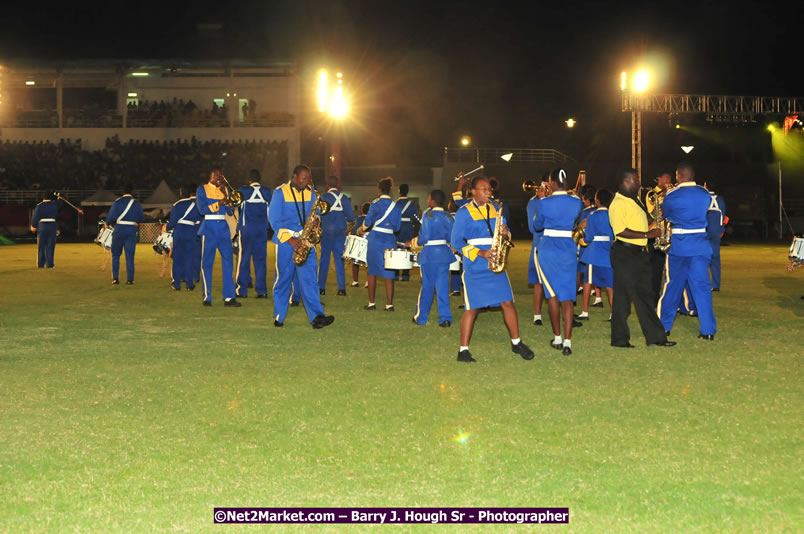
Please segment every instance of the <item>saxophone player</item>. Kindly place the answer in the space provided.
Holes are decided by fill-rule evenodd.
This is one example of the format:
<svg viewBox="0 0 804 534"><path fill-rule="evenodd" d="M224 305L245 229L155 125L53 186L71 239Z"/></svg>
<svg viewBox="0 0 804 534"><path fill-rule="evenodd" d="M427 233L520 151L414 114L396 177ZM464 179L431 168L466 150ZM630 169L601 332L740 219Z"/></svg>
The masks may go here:
<svg viewBox="0 0 804 534"><path fill-rule="evenodd" d="M655 238L648 240L648 249L650 261L651 285L654 301L658 301L659 296L661 291L663 270L665 265L666 257L666 253L660 250L655 247ZM645 194L644 204L650 217L654 217L655 211L655 203L654 199L658 199L673 187L673 180L670 172L661 172L656 179L656 185Z"/></svg>
<svg viewBox="0 0 804 534"><path fill-rule="evenodd" d="M509 278L505 271L497 272L490 270L491 246L495 236L494 228L498 226L497 218L502 216L491 201L492 189L486 177L478 176L471 181L472 200L464 205L457 211L450 239L451 246L462 253L464 270L463 279L463 293L465 308L461 321L460 336L460 345L457 361L462 362L476 362L468 349L477 315L480 309L500 306L511 340L511 350L527 361L534 357L533 351L520 340L518 319ZM503 233L508 234L507 227L503 223L500 227Z"/></svg>
<svg viewBox="0 0 804 534"><path fill-rule="evenodd" d="M307 220L311 217L317 196L312 186L312 177L310 168L304 165L298 165L294 170L290 181L277 188L272 195L269 212L270 225L275 231L272 241L275 243L276 269L273 291L274 311L274 327L282 327L287 313L294 276L298 273L299 288L306 312L313 328L323 328L334 322L334 316L325 316L318 291L317 276L317 262L314 250L310 250L305 260L299 266L294 261L294 255L306 245L299 238Z"/></svg>
<svg viewBox="0 0 804 534"><path fill-rule="evenodd" d="M535 218L533 225L535 229L543 231L538 253L537 268L544 287L554 338L549 345L567 355L572 354L571 345L572 327L583 324L574 320L574 305L577 292L576 280L577 264L577 247L573 239L573 230L581 215L583 204L579 198L567 192L567 177L564 169L555 169L550 173L549 184L552 194L541 201L539 211ZM562 341L560 324L562 315L564 322L564 337Z"/></svg>

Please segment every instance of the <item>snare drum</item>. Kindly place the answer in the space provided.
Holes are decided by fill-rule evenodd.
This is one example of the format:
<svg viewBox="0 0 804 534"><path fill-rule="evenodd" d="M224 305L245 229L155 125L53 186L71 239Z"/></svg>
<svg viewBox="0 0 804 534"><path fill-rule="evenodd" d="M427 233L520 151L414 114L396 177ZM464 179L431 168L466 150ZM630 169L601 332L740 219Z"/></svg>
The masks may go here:
<svg viewBox="0 0 804 534"><path fill-rule="evenodd" d="M384 252L384 265L386 270L407 270L411 269L416 258L415 255L406 249L386 249Z"/></svg>
<svg viewBox="0 0 804 534"><path fill-rule="evenodd" d="M449 271L452 272L459 272L461 269L461 256L457 254L455 254L455 261L449 265Z"/></svg>
<svg viewBox="0 0 804 534"><path fill-rule="evenodd" d="M109 250L111 249L113 229L101 226L99 230L99 234L94 241L104 249Z"/></svg>
<svg viewBox="0 0 804 534"><path fill-rule="evenodd" d="M172 247L173 241L173 237L171 232L162 231L157 237L154 243L153 248L155 252L160 255L170 255Z"/></svg>
<svg viewBox="0 0 804 534"><path fill-rule="evenodd" d="M804 262L804 237L794 237L793 242L790 248L789 256L789 260L794 263L800 263Z"/></svg>
<svg viewBox="0 0 804 534"><path fill-rule="evenodd" d="M342 257L345 260L359 266L366 266L367 264L368 239L362 236L356 235L348 235L346 238L344 250Z"/></svg>

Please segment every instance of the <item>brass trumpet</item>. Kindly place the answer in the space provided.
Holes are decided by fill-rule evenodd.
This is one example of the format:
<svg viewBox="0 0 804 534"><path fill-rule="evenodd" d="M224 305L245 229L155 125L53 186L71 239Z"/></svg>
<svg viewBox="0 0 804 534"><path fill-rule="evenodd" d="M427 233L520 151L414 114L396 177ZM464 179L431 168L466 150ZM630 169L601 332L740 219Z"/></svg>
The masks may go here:
<svg viewBox="0 0 804 534"><path fill-rule="evenodd" d="M243 195L240 191L233 188L226 177L221 172L220 174L223 184L220 188L223 193L227 198L229 202L233 208L241 205L244 201Z"/></svg>
<svg viewBox="0 0 804 534"><path fill-rule="evenodd" d="M537 194L541 193L543 197L550 196L551 191L548 185L544 183L538 184L532 180L527 180L522 183L522 191L529 193Z"/></svg>

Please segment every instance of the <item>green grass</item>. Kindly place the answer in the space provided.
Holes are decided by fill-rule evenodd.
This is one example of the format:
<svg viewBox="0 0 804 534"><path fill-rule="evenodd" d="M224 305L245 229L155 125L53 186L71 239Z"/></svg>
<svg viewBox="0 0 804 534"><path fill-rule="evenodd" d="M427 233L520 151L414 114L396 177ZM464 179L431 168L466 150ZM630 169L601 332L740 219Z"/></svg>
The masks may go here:
<svg viewBox="0 0 804 534"><path fill-rule="evenodd" d="M524 339L537 353L530 363L511 353L500 312L481 314L472 341L473 365L457 364L458 328L437 328L434 309L427 328L410 324L419 282L397 284L396 313L365 312L366 289L348 288L348 297L336 297L333 271L324 303L336 322L324 330L312 330L302 308L292 308L282 330L271 327L272 300L246 299L239 310L221 306L219 270L216 265L213 308L202 308L200 292L170 292L158 273L161 263L146 244L138 248L136 286L112 286L99 247L88 244L59 244L55 270L36 270L34 245L0 247L0 531L9 532L241 531L247 527L213 525L214 506L419 507L570 507L570 532L797 532L804 523L801 338L804 286L801 273L786 273L784 245L723 247L723 287L714 297L719 330L714 344L697 339L697 319L680 318L673 330L674 348L647 348L632 314L632 351L609 347L608 309L591 308L591 320L573 334L573 354L569 359L548 348L550 328L530 326L533 302L526 284L527 242L512 249L510 270ZM391 527L267 525L261 529L311 531L374 530ZM459 530L534 531L536 526L463 526ZM407 525L405 531L451 528ZM453 312L459 322L458 299L452 298ZM454 439L461 432L470 434L463 444Z"/></svg>

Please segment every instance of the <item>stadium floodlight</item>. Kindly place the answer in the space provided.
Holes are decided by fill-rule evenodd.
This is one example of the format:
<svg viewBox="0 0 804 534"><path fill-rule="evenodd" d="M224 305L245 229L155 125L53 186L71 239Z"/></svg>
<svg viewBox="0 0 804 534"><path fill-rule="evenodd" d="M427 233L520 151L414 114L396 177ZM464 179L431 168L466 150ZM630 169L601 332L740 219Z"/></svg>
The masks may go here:
<svg viewBox="0 0 804 534"><path fill-rule="evenodd" d="M642 93L648 90L650 83L650 76L647 70L642 69L636 72L633 79L633 86L634 92Z"/></svg>
<svg viewBox="0 0 804 534"><path fill-rule="evenodd" d="M138 93L134 92L129 92L128 94L127 92L127 97L129 97L133 98L138 96Z"/></svg>
<svg viewBox="0 0 804 534"><path fill-rule="evenodd" d="M133 72L132 71L131 76L140 77L145 77L149 76L149 73L147 72Z"/></svg>
<svg viewBox="0 0 804 534"><path fill-rule="evenodd" d="M36 82L33 80L29 80L25 82L26 87L27 86L34 86Z"/></svg>
<svg viewBox="0 0 804 534"><path fill-rule="evenodd" d="M471 138L468 136L462 136L460 142L462 146L468 146L471 142Z"/></svg>
<svg viewBox="0 0 804 534"><path fill-rule="evenodd" d="M567 123L566 124L568 128L573 128L576 123L576 121L572 118L571 118L563 122Z"/></svg>
<svg viewBox="0 0 804 534"><path fill-rule="evenodd" d="M330 116L339 120L343 119L348 115L349 109L349 101L343 90L343 85L337 85L332 98L332 105L329 111Z"/></svg>
<svg viewBox="0 0 804 534"><path fill-rule="evenodd" d="M689 154L694 148L694 146L681 146L681 149L687 154Z"/></svg>
<svg viewBox="0 0 804 534"><path fill-rule="evenodd" d="M513 152L511 152L501 155L501 159L509 163L513 156Z"/></svg>

